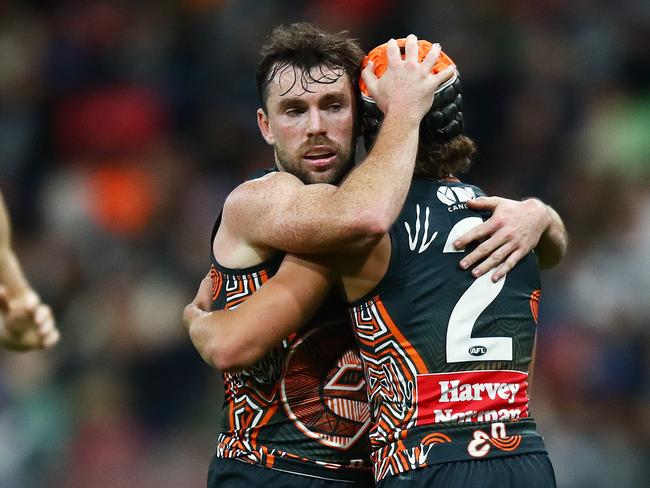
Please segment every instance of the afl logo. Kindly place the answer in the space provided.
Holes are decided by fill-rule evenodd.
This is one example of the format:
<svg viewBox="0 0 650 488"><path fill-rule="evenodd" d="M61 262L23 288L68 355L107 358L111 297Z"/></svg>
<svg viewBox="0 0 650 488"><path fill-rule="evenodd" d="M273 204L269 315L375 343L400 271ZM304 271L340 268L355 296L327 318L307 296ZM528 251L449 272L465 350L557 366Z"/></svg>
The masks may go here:
<svg viewBox="0 0 650 488"><path fill-rule="evenodd" d="M454 205L460 203L464 203L471 199L475 198L475 193L471 187L456 187L440 186L437 191L437 197L444 205Z"/></svg>
<svg viewBox="0 0 650 488"><path fill-rule="evenodd" d="M470 347L468 351L470 355L477 357L479 356L483 356L487 352L487 348L484 346L479 346L474 346Z"/></svg>
<svg viewBox="0 0 650 488"><path fill-rule="evenodd" d="M282 404L286 413L300 431L326 446L341 450L348 450L366 437L370 422L370 413L367 401L366 383L361 362L351 330L338 322L333 322L308 332L291 346L286 361L286 372L281 383ZM363 448L365 444L361 442L358 447Z"/></svg>

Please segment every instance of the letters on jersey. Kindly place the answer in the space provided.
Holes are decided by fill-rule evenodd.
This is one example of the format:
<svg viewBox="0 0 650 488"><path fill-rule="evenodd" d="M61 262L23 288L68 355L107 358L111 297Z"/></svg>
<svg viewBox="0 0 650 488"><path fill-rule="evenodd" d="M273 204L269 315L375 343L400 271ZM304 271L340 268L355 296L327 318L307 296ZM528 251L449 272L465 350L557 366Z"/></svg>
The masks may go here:
<svg viewBox="0 0 650 488"><path fill-rule="evenodd" d="M479 371L427 374L417 376L417 402L419 406L419 414L416 425L437 424L443 422L491 422L528 417L527 373L495 370L497 371Z"/></svg>
<svg viewBox="0 0 650 488"><path fill-rule="evenodd" d="M476 279L457 265L464 251L452 247L455 239L483 221L483 215L467 207L467 200L484 195L478 188L458 182L416 181L412 185L401 214L391 230L391 260L385 276L369 297L351 305L350 311L365 370L373 420L370 437L376 482L399 473L439 463L546 451L528 409L528 370L535 338L540 284L537 264L531 252L504 278L493 284L489 275Z"/></svg>

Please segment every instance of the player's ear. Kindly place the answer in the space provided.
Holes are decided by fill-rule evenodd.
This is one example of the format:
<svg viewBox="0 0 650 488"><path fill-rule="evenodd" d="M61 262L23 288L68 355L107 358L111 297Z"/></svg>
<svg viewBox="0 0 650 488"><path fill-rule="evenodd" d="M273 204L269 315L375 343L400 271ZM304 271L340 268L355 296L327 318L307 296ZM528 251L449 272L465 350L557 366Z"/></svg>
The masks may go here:
<svg viewBox="0 0 650 488"><path fill-rule="evenodd" d="M274 145L275 141L272 131L270 127L270 123L267 115L262 108L257 108L257 120L258 126L262 135L266 142L270 145Z"/></svg>

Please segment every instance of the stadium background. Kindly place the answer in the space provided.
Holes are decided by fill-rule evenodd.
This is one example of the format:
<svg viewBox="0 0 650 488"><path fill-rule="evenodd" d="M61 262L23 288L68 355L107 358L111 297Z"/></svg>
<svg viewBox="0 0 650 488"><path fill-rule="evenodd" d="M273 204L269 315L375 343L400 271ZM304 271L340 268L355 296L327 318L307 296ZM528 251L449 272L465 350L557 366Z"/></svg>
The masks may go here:
<svg viewBox="0 0 650 488"><path fill-rule="evenodd" d="M650 13L647 2L532 0L477 1L320 0L298 1L208 0L118 2L92 1L0 1L0 183L15 222L15 244L30 278L56 312L64 338L54 351L21 355L0 351L0 487L202 487L217 428L221 396L220 377L201 362L183 331L179 316L207 268L209 230L227 192L252 170L269 164L272 155L256 131L254 74L258 48L273 25L301 20L315 21L326 29L348 29L368 49L387 39L412 33L440 43L460 67L464 85L467 133L478 141L480 153L467 179L493 193L516 198L534 194L555 206L564 218L572 240L569 254L559 269L545 273L532 410L547 441L561 487L648 487L650 271Z"/></svg>

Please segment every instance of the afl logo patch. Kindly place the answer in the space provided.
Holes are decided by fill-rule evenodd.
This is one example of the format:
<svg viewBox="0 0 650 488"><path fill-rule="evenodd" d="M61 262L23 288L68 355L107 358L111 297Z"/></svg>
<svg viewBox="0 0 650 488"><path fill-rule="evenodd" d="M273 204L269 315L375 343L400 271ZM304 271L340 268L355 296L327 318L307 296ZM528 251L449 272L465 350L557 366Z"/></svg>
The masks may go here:
<svg viewBox="0 0 650 488"><path fill-rule="evenodd" d="M487 348L484 346L477 345L479 346L474 346L470 347L468 351L470 355L477 357L482 356L487 353Z"/></svg>

